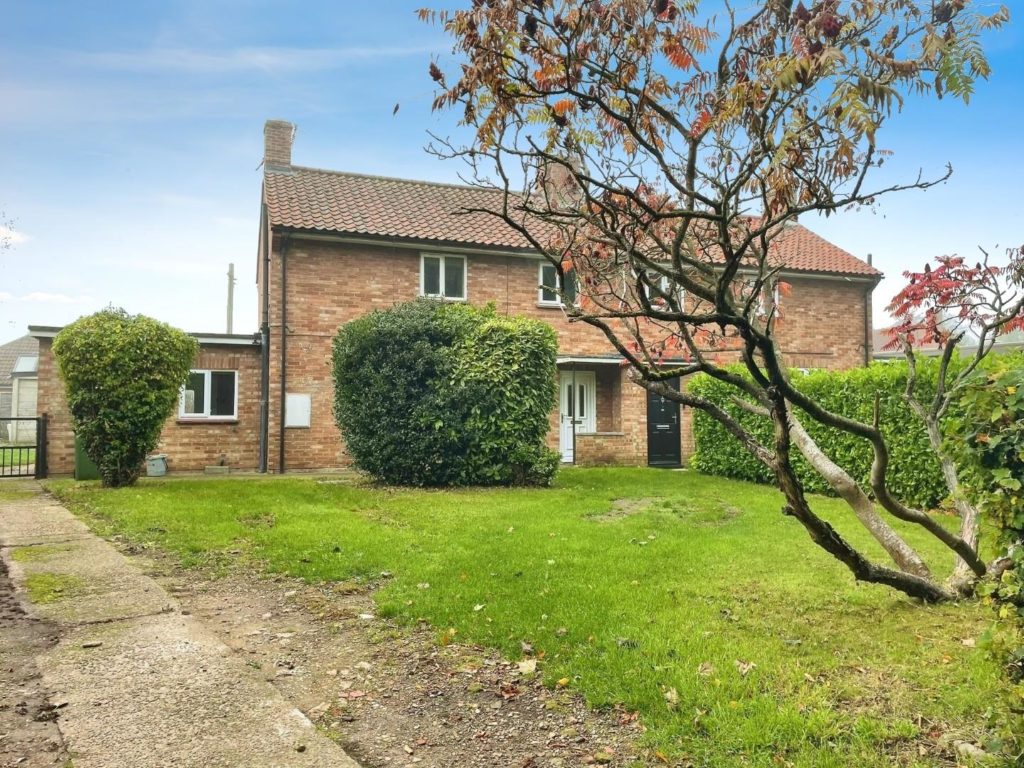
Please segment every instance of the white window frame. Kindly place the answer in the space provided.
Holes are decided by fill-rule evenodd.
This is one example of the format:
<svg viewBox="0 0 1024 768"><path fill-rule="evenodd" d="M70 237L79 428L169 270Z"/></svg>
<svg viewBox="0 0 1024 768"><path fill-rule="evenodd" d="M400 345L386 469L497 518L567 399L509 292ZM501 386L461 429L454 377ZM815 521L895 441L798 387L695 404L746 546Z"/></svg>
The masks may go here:
<svg viewBox="0 0 1024 768"><path fill-rule="evenodd" d="M681 311L685 311L685 307L687 294L685 287L677 284L675 288L675 297ZM661 275L658 283L658 287L660 291L668 296L671 292L671 281L668 275Z"/></svg>
<svg viewBox="0 0 1024 768"><path fill-rule="evenodd" d="M452 254L438 253L421 253L419 276L419 295L423 297L436 298L446 301L464 302L468 300L468 262L465 256ZM462 273L463 277L462 286L462 297L449 297L444 294L446 261L449 259L459 259L463 265ZM439 294L426 294L425 289L425 260L428 258L438 259L440 264L439 279Z"/></svg>
<svg viewBox="0 0 1024 768"><path fill-rule="evenodd" d="M781 313L781 298L779 284L779 280L772 280L770 286L770 291L772 302L771 306L775 311L774 313L777 318ZM757 299L756 316L760 318L766 317L769 311L769 307L766 300L768 293L767 289L769 285L763 285Z"/></svg>
<svg viewBox="0 0 1024 768"><path fill-rule="evenodd" d="M538 262L538 286L537 301L539 305L549 307L557 308L562 306L561 298L559 294L560 286L560 281L557 268L552 264L543 260ZM554 290L555 294L555 298L551 300L544 298L545 288L544 275L545 269L551 269L554 274L554 286L548 286L549 290Z"/></svg>
<svg viewBox="0 0 1024 768"><path fill-rule="evenodd" d="M537 302L540 307L561 308L566 306L562 296L562 278L557 268L549 262L541 260L538 264L538 283ZM553 300L548 300L544 298L544 271L546 267L554 270L555 280L556 298ZM576 290L574 296L573 306L579 307L580 293L579 282L575 275L574 269L571 273L572 279L576 279Z"/></svg>
<svg viewBox="0 0 1024 768"><path fill-rule="evenodd" d="M205 412L200 414L194 413L185 413L185 393L187 384L182 387L179 397L179 410L178 415L180 420L193 421L238 421L239 371L230 369L192 369L188 374L204 374L204 400ZM233 415L210 415L212 380L212 373L230 373L234 375L234 390Z"/></svg>
<svg viewBox="0 0 1024 768"><path fill-rule="evenodd" d="M658 290L667 295L670 293L671 281L668 275L662 274L655 272L648 272L646 278L643 282L648 301L656 307L659 300L664 301L661 297L654 295L653 290L655 283ZM680 285L676 285L676 297L680 310L685 312L687 292L684 286ZM638 273L636 269L632 268L630 272L634 281L636 280Z"/></svg>

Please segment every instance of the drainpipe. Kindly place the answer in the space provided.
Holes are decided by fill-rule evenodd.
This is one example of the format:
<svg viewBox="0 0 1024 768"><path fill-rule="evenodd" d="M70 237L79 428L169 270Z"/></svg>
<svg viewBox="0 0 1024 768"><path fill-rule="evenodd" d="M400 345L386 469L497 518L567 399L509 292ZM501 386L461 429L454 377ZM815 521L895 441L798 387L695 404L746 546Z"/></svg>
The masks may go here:
<svg viewBox="0 0 1024 768"><path fill-rule="evenodd" d="M261 208L262 253L259 255L262 260L262 321L260 330L261 360L259 447L258 472L266 473L268 469L269 437L269 399L270 377L270 326L269 322L270 302L269 284L270 258L270 237L266 225L266 208L265 203Z"/></svg>
<svg viewBox="0 0 1024 768"><path fill-rule="evenodd" d="M864 312L864 363L865 367L869 366L871 362L873 341L872 336L872 298L873 290L877 285L877 281L870 283L865 293ZM873 257L871 253L867 253L867 264L872 267Z"/></svg>
<svg viewBox="0 0 1024 768"><path fill-rule="evenodd" d="M287 355L287 273L286 258L290 243L290 235L285 235L282 242L280 257L281 261L281 343L280 406L279 441L279 473L284 474L285 470L285 431L284 427L286 412Z"/></svg>
<svg viewBox="0 0 1024 768"><path fill-rule="evenodd" d="M577 462L576 427L576 414L579 409L578 396L576 384L576 362L572 362L572 395L569 399L571 407L570 412L572 431L573 459L572 463L575 466Z"/></svg>

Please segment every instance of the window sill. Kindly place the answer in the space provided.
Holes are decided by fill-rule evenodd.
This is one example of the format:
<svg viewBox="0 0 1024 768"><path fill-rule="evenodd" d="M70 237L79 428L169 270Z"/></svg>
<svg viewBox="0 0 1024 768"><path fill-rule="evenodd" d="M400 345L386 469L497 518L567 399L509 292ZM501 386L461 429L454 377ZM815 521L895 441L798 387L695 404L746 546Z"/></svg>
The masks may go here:
<svg viewBox="0 0 1024 768"><path fill-rule="evenodd" d="M468 299L464 297L460 298L454 298L445 296L437 295L420 294L418 298L423 298L442 301L442 302L453 303L468 303Z"/></svg>
<svg viewBox="0 0 1024 768"><path fill-rule="evenodd" d="M215 425L238 424L239 420L234 417L197 417L193 418L185 417L179 417L176 423L180 425L196 425L211 424Z"/></svg>
<svg viewBox="0 0 1024 768"><path fill-rule="evenodd" d="M563 305L561 303L537 302L536 306L541 309L559 310L563 309Z"/></svg>

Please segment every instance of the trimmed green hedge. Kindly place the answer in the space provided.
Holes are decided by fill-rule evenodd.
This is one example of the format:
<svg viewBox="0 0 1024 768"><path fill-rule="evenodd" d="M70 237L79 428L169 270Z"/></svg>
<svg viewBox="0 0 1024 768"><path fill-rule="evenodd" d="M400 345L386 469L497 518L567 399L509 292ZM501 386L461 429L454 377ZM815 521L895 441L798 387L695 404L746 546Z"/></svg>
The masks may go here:
<svg viewBox="0 0 1024 768"><path fill-rule="evenodd" d="M422 299L365 315L341 327L334 341L335 418L356 466L382 482L419 486L549 484L558 466L558 455L546 448L543 440L549 428L548 416L556 398L556 337L549 325L528 319L498 317L494 309Z"/></svg>
<svg viewBox="0 0 1024 768"><path fill-rule="evenodd" d="M876 392L879 396L881 427L890 448L889 487L895 496L915 507L934 508L948 495L939 465L929 445L924 426L901 398L906 384L907 365L901 360L840 372L816 371L805 374L796 371L792 373L794 385L829 410L870 423ZM693 418L696 449L691 466L704 473L764 483L773 482L771 473L742 447L717 421L697 409ZM852 435L826 427L798 411L804 426L826 454L855 478L866 481L869 475L873 452L867 442ZM689 384L689 390L717 403L769 446L772 438L770 421L744 412L730 400L737 393L732 387L705 376L698 376ZM794 464L805 489L811 492L831 494L831 490L820 476L799 455L795 455ZM934 392L937 369L936 360L921 360L919 364L918 394L924 400Z"/></svg>
<svg viewBox="0 0 1024 768"><path fill-rule="evenodd" d="M77 320L60 331L53 342L53 352L66 392L67 401L75 434L80 438L87 454L97 466L104 486L118 487L132 485L140 475L146 455L155 448L164 423L173 412L198 350L197 340L182 331L143 315L130 315L122 309L109 308Z"/></svg>

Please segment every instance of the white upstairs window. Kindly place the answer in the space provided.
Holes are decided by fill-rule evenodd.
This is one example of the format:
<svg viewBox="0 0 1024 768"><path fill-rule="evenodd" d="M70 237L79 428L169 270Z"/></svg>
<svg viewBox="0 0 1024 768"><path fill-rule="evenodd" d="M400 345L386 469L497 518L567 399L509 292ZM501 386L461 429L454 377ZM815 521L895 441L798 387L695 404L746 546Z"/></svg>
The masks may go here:
<svg viewBox="0 0 1024 768"><path fill-rule="evenodd" d="M439 255L432 255L422 254L421 259L420 282L420 295L424 296L454 300L465 300L467 295L466 284L467 277L466 258L461 256Z"/></svg>

